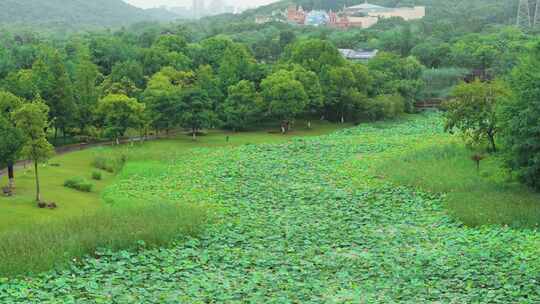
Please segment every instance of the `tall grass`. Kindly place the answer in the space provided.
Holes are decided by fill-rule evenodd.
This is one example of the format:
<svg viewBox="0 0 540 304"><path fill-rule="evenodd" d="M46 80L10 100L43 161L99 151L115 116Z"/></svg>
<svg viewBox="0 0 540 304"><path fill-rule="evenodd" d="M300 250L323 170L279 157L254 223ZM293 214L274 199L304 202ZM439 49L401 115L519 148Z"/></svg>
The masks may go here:
<svg viewBox="0 0 540 304"><path fill-rule="evenodd" d="M121 207L109 206L100 209L94 214L57 221L46 224L38 224L18 230L13 230L0 234L0 277L27 274L33 274L52 269L65 266L73 259L79 259L87 255L92 255L98 248L105 248L113 250L128 249L133 249L140 246L142 240L146 246L153 247L166 245L183 237L198 235L202 230L207 219L207 210L204 206L182 205L170 203L161 203L144 206L137 205L121 204Z"/></svg>
<svg viewBox="0 0 540 304"><path fill-rule="evenodd" d="M385 176L396 183L415 187L428 191L446 194L445 203L449 213L469 226L477 226L497 224L523 228L534 228L540 226L540 194L533 192L511 178L510 173L502 168L501 161L496 156L492 156L482 162L480 172L477 171L476 165L471 159L472 153L461 145L454 144L428 148L395 158L385 163L379 168L378 174Z"/></svg>

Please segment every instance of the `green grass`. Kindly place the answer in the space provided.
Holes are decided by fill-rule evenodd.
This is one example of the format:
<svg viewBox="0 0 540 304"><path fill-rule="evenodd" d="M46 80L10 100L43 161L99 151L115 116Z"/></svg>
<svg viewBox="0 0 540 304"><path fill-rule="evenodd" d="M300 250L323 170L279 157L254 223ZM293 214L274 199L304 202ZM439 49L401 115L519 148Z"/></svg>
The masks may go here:
<svg viewBox="0 0 540 304"><path fill-rule="evenodd" d="M103 172L102 179L94 182L95 186L92 192L84 193L63 187L65 179L75 176L90 175L95 169L93 163L97 157L107 157L124 153L130 150L136 153L130 153L130 161L145 160L164 160L172 157L178 153L184 153L193 148L204 147L234 146L248 144L284 142L298 136L314 136L330 133L340 128L350 127L350 124L340 125L324 122L314 123L312 130L302 127L303 123L299 122L294 130L285 136L272 133L275 129L267 129L251 132L239 133L211 130L206 136L202 136L195 142L188 136L178 135L176 138L147 142L142 145L100 148L79 151L54 157L49 162L60 166L40 166L41 186L44 200L57 203L59 209L53 210L42 210L37 208L34 200L35 190L33 170L29 167L16 170L16 195L12 197L0 197L0 232L16 229L38 223L47 223L56 220L93 213L104 205L101 195L102 191L115 180L115 175L107 172ZM7 177L3 176L0 180L0 185L7 184ZM229 142L225 140L229 135Z"/></svg>
<svg viewBox="0 0 540 304"><path fill-rule="evenodd" d="M476 164L470 157L474 154L463 146L459 141L454 142L449 140L430 145L428 141L417 143L415 150L407 152L387 161L379 168L378 173L396 184L412 186L431 192L445 194L445 204L450 214L454 216L469 226L476 226L496 224L522 228L533 228L540 226L540 194L532 192L524 186L513 180L509 173L502 165L502 161L496 156L490 156L481 162L481 170L477 171ZM442 134L442 139L449 136Z"/></svg>
<svg viewBox="0 0 540 304"><path fill-rule="evenodd" d="M207 206L195 206L187 204L158 203L137 205L132 202L126 206L111 206L99 209L94 214L68 218L45 224L36 224L0 233L0 276L9 276L36 273L58 267L63 267L71 261L77 261L89 253L93 253L103 248L114 251L134 249L143 245L147 248L167 245L173 240L189 236L194 236L201 232L204 223L207 219Z"/></svg>

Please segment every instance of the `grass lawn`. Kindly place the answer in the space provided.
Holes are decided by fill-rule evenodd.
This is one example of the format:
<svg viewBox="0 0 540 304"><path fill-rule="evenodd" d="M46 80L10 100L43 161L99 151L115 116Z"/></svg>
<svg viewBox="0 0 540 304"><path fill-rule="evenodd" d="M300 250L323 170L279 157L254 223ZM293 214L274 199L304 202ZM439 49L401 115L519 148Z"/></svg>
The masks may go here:
<svg viewBox="0 0 540 304"><path fill-rule="evenodd" d="M532 191L518 182L503 166L503 161L498 155L487 155L481 163L480 171L477 171L476 163L471 159L473 152L467 149L459 136L447 134L440 131L428 136L412 138L405 136L400 140L401 148L379 155L378 162L373 162L374 174L383 181L389 181L396 185L411 186L421 190L444 195L444 204L450 214L468 226L497 225L506 225L516 228L538 228L540 224L540 194Z"/></svg>
<svg viewBox="0 0 540 304"><path fill-rule="evenodd" d="M495 155L489 156L481 162L480 171L476 167L476 163L471 160L472 153L457 139L453 139L446 135L441 135L442 141L423 141L417 142L414 149L385 162L378 170L378 174L397 184L412 186L424 190L445 195L445 204L450 214L470 226L477 226L494 224L507 225L517 228L538 228L540 224L540 194L532 191L515 180L503 166L501 158Z"/></svg>
<svg viewBox="0 0 540 304"><path fill-rule="evenodd" d="M85 150L57 156L50 160L48 164L59 164L59 167L49 165L40 167L41 182L44 200L56 202L60 208L53 210L38 209L34 201L35 193L34 176L32 168L20 169L16 170L16 196L10 198L0 197L0 232L3 232L29 226L35 223L46 223L51 220L62 219L83 215L91 215L102 206L101 192L115 180L115 176L104 171L102 181L95 181L91 179L92 172L96 170L91 164L95 156L116 149L125 149L124 146L119 148L101 148ZM131 153L140 159L156 159L160 160L177 152L199 147L215 147L219 146L283 142L298 136L313 136L330 133L340 128L352 126L350 124L340 125L324 122L314 123L312 129L305 128L303 123L299 122L294 130L285 136L268 132L278 130L278 128L241 133L234 133L212 130L205 136L200 136L196 142L192 141L191 137L180 135L175 138L148 142L137 148L139 153ZM91 193L83 193L63 186L66 179L80 176L92 181L96 185ZM0 178L0 184L7 184L7 177ZM229 135L229 143L225 140Z"/></svg>

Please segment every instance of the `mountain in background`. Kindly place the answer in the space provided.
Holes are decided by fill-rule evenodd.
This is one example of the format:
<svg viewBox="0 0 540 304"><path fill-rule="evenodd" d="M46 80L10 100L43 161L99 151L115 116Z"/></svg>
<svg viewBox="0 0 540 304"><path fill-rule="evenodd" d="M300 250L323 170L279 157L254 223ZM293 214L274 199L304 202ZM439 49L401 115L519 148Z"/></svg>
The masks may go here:
<svg viewBox="0 0 540 304"><path fill-rule="evenodd" d="M145 10L128 4L121 0L0 0L0 25L14 25L33 26L56 27L63 27L67 29L74 29L98 27L114 27L126 25L142 21L170 21L176 19L177 15L164 9L157 9Z"/></svg>

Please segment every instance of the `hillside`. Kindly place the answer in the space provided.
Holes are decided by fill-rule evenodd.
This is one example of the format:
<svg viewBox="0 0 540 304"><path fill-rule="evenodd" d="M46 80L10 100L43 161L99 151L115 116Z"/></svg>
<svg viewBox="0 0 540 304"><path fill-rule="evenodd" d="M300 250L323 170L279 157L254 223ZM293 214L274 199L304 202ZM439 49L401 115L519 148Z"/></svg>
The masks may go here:
<svg viewBox="0 0 540 304"><path fill-rule="evenodd" d="M73 28L72 29L94 27L111 26L119 26L141 21L158 20L173 20L175 15L166 11L160 12L143 10L128 4L121 0L95 0L91 1L83 0L2 0L0 3L0 24Z"/></svg>
<svg viewBox="0 0 540 304"><path fill-rule="evenodd" d="M392 0L369 0L368 2L372 4L388 7L405 6L426 6L428 13L428 18L453 23L460 23L464 20L475 23L480 23L485 22L503 24L514 24L518 1L500 0L458 0L454 1L440 0L410 0L406 1ZM252 18L256 15L267 15L276 10L282 10L292 3L302 6L306 10L318 9L329 10L339 10L345 6L357 5L365 2L365 0L334 0L330 1L324 0L284 0L252 10L246 11L243 18Z"/></svg>

